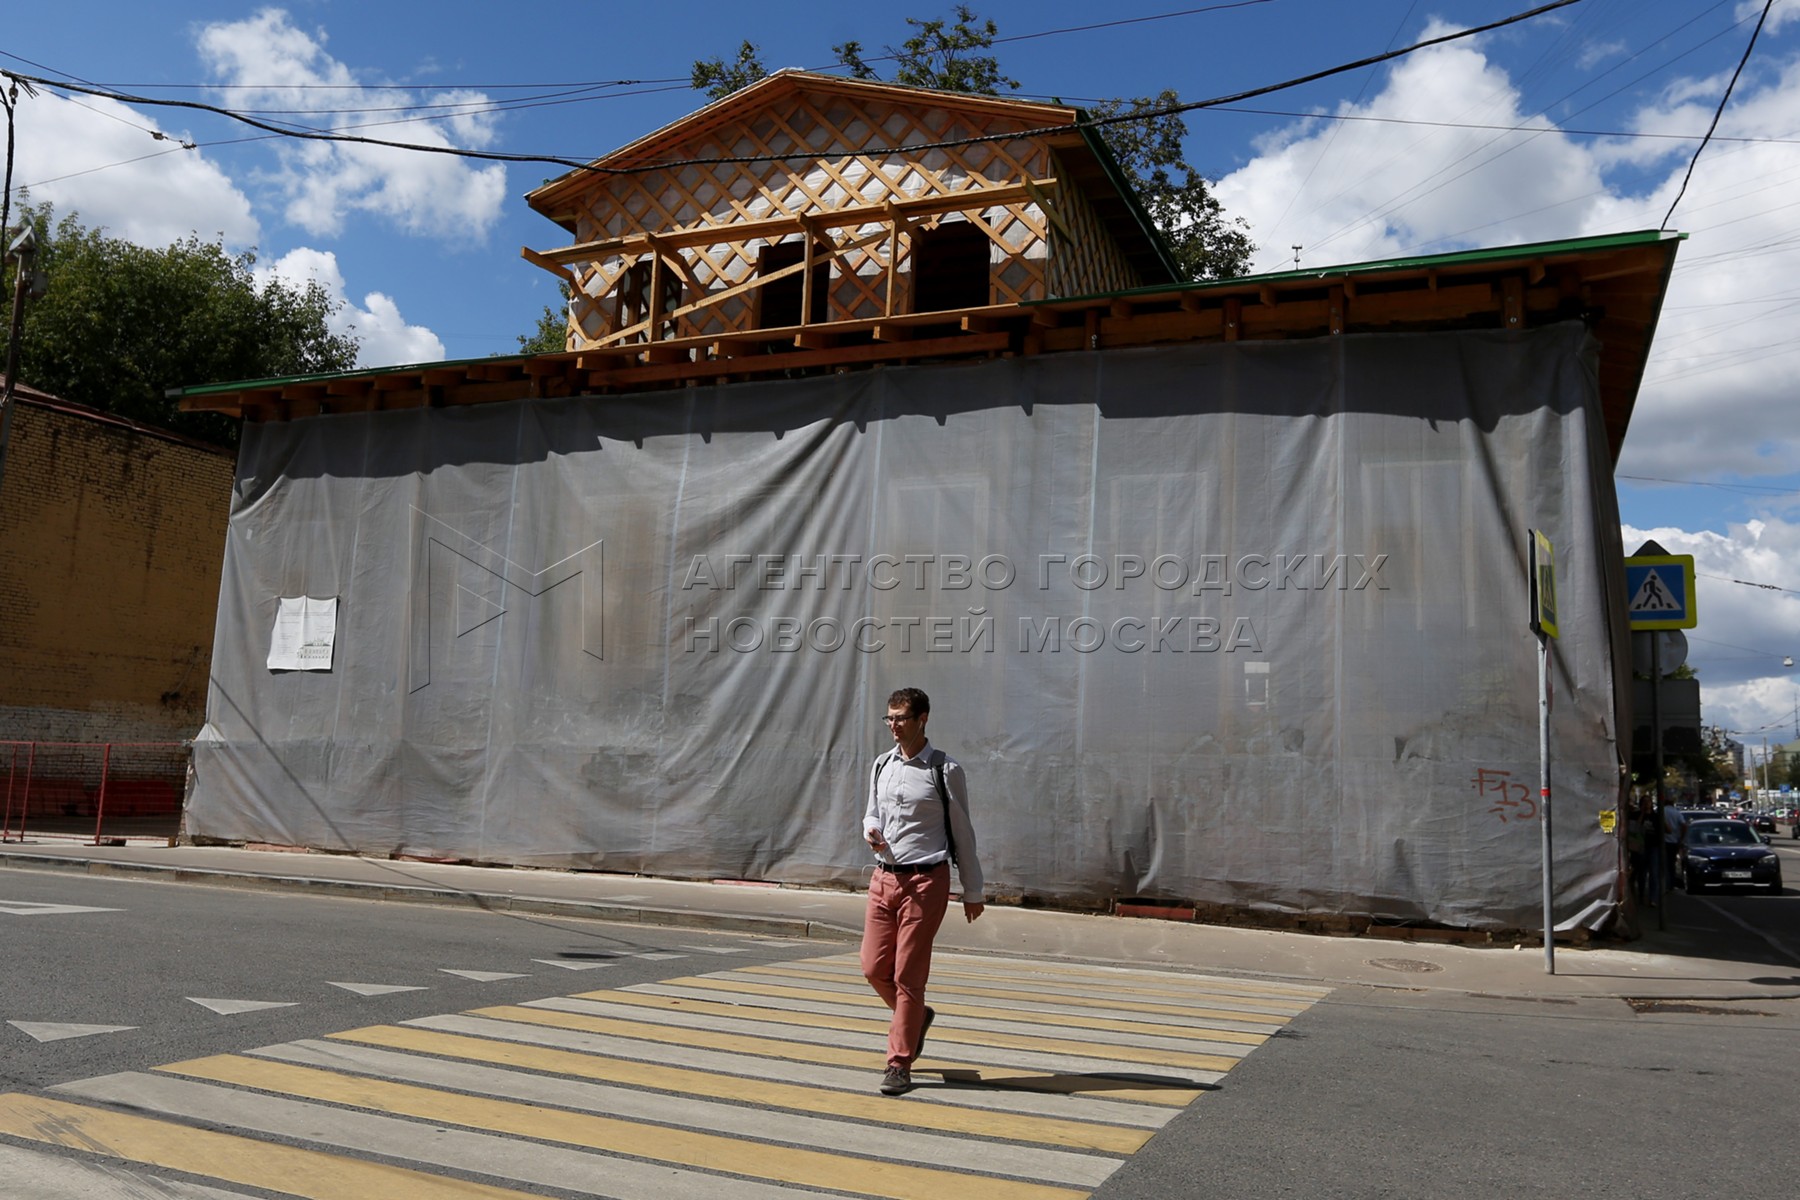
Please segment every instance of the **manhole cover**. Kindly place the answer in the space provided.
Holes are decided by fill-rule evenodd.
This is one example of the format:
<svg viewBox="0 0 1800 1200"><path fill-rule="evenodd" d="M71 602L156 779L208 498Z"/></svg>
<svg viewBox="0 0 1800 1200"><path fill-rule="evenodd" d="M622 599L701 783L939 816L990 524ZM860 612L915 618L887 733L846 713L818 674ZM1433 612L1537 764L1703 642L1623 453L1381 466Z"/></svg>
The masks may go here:
<svg viewBox="0 0 1800 1200"><path fill-rule="evenodd" d="M1441 965L1423 960L1391 958L1365 960L1367 964L1373 967L1407 973L1430 973L1442 970Z"/></svg>

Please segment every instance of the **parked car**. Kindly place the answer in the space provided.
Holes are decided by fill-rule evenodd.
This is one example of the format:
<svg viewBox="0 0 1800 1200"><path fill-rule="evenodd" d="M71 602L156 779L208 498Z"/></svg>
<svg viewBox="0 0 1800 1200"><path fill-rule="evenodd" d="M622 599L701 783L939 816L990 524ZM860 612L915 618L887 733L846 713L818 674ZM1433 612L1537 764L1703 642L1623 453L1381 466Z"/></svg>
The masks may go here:
<svg viewBox="0 0 1800 1200"><path fill-rule="evenodd" d="M1747 821L1723 819L1695 819L1686 824L1677 852L1675 870L1676 878L1685 893L1696 894L1711 886L1767 886L1776 895L1782 891L1781 860Z"/></svg>

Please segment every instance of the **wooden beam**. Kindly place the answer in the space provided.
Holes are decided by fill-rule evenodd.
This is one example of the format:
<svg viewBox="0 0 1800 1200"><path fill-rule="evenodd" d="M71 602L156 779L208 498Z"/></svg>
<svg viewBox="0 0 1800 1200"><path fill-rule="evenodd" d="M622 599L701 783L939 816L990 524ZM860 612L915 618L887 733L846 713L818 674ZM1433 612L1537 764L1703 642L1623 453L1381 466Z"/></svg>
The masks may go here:
<svg viewBox="0 0 1800 1200"><path fill-rule="evenodd" d="M554 265L649 253L649 238L653 236L666 247L679 248L741 242L802 232L805 221L819 230L888 223L897 218L913 218L1030 201L1030 187L1040 191L1058 184L1054 176L1015 184L966 188L959 191L761 220L728 222L687 229L598 240L532 253Z"/></svg>
<svg viewBox="0 0 1800 1200"><path fill-rule="evenodd" d="M521 256L532 264L557 276L569 285L572 290L579 290L579 282L574 272L561 263L529 247L521 247Z"/></svg>
<svg viewBox="0 0 1800 1200"><path fill-rule="evenodd" d="M1509 274L1501 279L1502 316L1504 328L1517 330L1523 327L1524 309L1524 281L1518 276Z"/></svg>
<svg viewBox="0 0 1800 1200"><path fill-rule="evenodd" d="M595 386L620 386L688 380L713 380L722 376L740 376L922 357L960 357L1004 353L1009 347L1009 335L1003 334L965 335L916 341L897 345L880 344L809 351L664 366L645 366L593 373L590 379Z"/></svg>
<svg viewBox="0 0 1800 1200"><path fill-rule="evenodd" d="M635 362L640 352L637 347L598 347L578 353L575 361L577 370L609 370L620 360Z"/></svg>

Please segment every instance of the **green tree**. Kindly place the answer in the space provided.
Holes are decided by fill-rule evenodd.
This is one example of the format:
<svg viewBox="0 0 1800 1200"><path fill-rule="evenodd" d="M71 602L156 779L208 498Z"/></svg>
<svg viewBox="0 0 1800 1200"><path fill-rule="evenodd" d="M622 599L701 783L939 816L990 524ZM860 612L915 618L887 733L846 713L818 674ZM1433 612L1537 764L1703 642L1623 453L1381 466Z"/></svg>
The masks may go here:
<svg viewBox="0 0 1800 1200"><path fill-rule="evenodd" d="M561 284L563 305L559 307L546 305L539 316L533 330L528 334L517 336L521 354L559 353L567 349L566 338L568 327L567 303L570 295L568 284Z"/></svg>
<svg viewBox="0 0 1800 1200"><path fill-rule="evenodd" d="M1206 179L1184 159L1183 147L1187 132L1186 122L1176 109L1180 102L1179 94L1171 88L1155 96L1104 101L1096 105L1092 115L1098 119L1129 115L1139 118L1102 125L1099 130L1128 176L1153 223L1161 232L1183 277L1192 280L1222 279L1245 275L1254 246L1243 218L1228 218Z"/></svg>
<svg viewBox="0 0 1800 1200"><path fill-rule="evenodd" d="M47 292L27 304L19 349L19 380L42 390L94 408L224 444L236 444L237 424L219 415L182 413L165 392L176 387L344 370L354 366L358 343L352 335L331 333L327 323L338 306L317 281L298 286L279 280L258 281L253 277L254 253L229 254L221 244L191 236L164 248L145 248L82 225L73 212L57 220L50 206L25 203L19 212L38 232L37 266L48 278Z"/></svg>
<svg viewBox="0 0 1800 1200"><path fill-rule="evenodd" d="M707 94L710 99L716 100L759 80L769 73L761 59L759 49L747 39L740 45L735 62L727 63L719 57L694 62L691 74L692 87Z"/></svg>
<svg viewBox="0 0 1800 1200"><path fill-rule="evenodd" d="M1101 134L1170 250L1182 277L1194 280L1230 278L1246 273L1254 246L1245 220L1228 216L1211 190L1210 182L1186 161L1182 150L1188 127L1178 110L1179 96L1172 88L1152 97L1102 101L1092 113L1097 119L1126 116L1134 118L1098 126ZM916 32L899 47L886 47L896 65L892 82L909 86L993 96L1021 85L1004 74L991 50L998 33L996 23L959 4L954 11L956 21L906 19ZM716 99L766 75L757 46L745 40L733 65L716 58L694 63L694 86ZM849 41L832 47L838 61L854 78L878 80L859 42Z"/></svg>
<svg viewBox="0 0 1800 1200"><path fill-rule="evenodd" d="M998 95L1002 86L1014 91L1021 85L1001 72L995 55L971 52L990 50L999 30L992 18L981 22L969 7L959 4L955 7L956 25L948 26L946 20L905 19L917 31L898 48L887 46L887 52L897 63L893 81L900 85L974 94ZM877 79L876 73L863 58L861 43L850 41L832 47L836 59L857 79Z"/></svg>

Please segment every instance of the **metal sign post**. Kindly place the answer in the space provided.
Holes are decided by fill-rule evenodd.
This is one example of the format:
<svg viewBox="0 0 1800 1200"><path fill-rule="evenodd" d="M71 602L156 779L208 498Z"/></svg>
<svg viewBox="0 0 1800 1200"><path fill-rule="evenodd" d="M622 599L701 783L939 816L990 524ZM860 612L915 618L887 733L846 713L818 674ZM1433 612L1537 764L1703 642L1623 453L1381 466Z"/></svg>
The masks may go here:
<svg viewBox="0 0 1800 1200"><path fill-rule="evenodd" d="M1557 636L1557 625L1552 542L1541 531L1531 530L1530 576L1531 626L1539 642L1538 671L1540 773L1540 796L1539 805L1542 882L1543 937L1546 973L1555 974L1554 945L1553 878L1549 724L1551 701L1549 640Z"/></svg>
<svg viewBox="0 0 1800 1200"><path fill-rule="evenodd" d="M1655 632L1693 628L1697 623L1694 582L1694 560L1692 555L1669 555L1656 541L1646 541L1635 554L1625 558L1627 607L1631 631L1651 631L1651 731L1655 789L1654 844L1656 868L1651 877L1655 880L1659 930L1666 929L1666 899L1670 888L1671 858L1666 842L1668 823L1661 705L1662 679L1661 643Z"/></svg>

